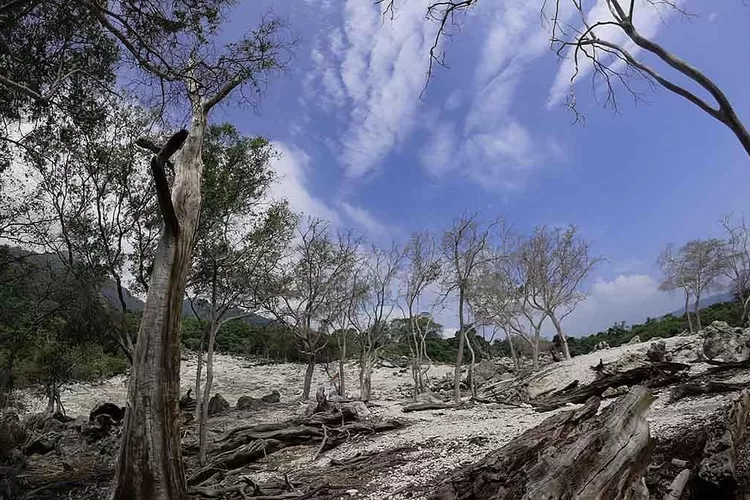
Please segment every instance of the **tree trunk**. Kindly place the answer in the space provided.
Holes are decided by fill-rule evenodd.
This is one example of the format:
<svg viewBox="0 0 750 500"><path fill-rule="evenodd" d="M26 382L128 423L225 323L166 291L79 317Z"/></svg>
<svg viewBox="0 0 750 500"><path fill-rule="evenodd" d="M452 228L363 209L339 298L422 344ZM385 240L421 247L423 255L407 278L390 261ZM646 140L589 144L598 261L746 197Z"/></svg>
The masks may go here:
<svg viewBox="0 0 750 500"><path fill-rule="evenodd" d="M689 328L690 335L694 333L692 322L689 311L689 294L686 290L685 293L685 315L687 319Z"/></svg>
<svg viewBox="0 0 750 500"><path fill-rule="evenodd" d="M206 372L206 381L202 396L202 402L200 405L201 410L198 423L199 429L199 463L205 466L207 447L207 430L208 412L213 380L213 359L216 336L219 328L214 320L211 323L207 349Z"/></svg>
<svg viewBox="0 0 750 500"><path fill-rule="evenodd" d="M121 444L117 461L112 500L148 499L153 500L186 500L187 495L180 443L179 412L180 339L182 311L187 271L190 263L201 202L202 147L206 124L206 115L203 107L196 105L187 137L175 160L176 176L170 201L169 190L162 168L160 177L151 160L165 224L156 252L146 301L135 347L133 365L130 376Z"/></svg>
<svg viewBox="0 0 750 500"><path fill-rule="evenodd" d="M459 404L461 400L461 393L460 388L462 364L463 360L463 353L465 337L463 330L464 330L463 318L464 292L462 286L459 290L459 342L456 363L454 374L454 401Z"/></svg>
<svg viewBox="0 0 750 500"><path fill-rule="evenodd" d="M302 400L307 400L310 396L311 385L316 363L316 356L314 352L309 355L309 358L304 380Z"/></svg>
<svg viewBox="0 0 750 500"><path fill-rule="evenodd" d="M516 373L518 374L520 367L518 358L512 338L506 329L506 338L509 344L510 351L514 366Z"/></svg>
<svg viewBox="0 0 750 500"><path fill-rule="evenodd" d="M534 327L535 331L534 333L534 337L531 343L532 353L532 363L534 372L539 370L539 350L540 330L541 326L537 327Z"/></svg>
<svg viewBox="0 0 750 500"><path fill-rule="evenodd" d="M566 336L562 328L561 323L554 314L549 314L551 320L556 330L561 342L563 350L563 354L566 360L571 359L570 353L567 341Z"/></svg>
<svg viewBox="0 0 750 500"><path fill-rule="evenodd" d="M372 358L370 354L365 353L363 356L363 363L361 366L361 375L360 398L363 401L368 402L371 396L372 374Z"/></svg>
<svg viewBox="0 0 750 500"><path fill-rule="evenodd" d="M697 294L694 306L694 311L696 319L696 331L700 331L702 328L701 326L699 306L700 307L699 301L700 299L700 294Z"/></svg>
<svg viewBox="0 0 750 500"><path fill-rule="evenodd" d="M468 376L470 392L473 398L476 396L476 385L474 376L475 358L475 352L470 339L469 334L467 329L464 329L465 340L466 344L470 351L471 359L468 371ZM474 335L472 332L472 336Z"/></svg>
<svg viewBox="0 0 750 500"><path fill-rule="evenodd" d="M196 376L194 392L195 393L196 405L194 417L196 421L200 420L202 404L201 380L203 363L203 352L205 339L206 337L204 328L204 332L202 332L198 350L198 355L196 371Z"/></svg>
<svg viewBox="0 0 750 500"><path fill-rule="evenodd" d="M339 373L339 395L345 398L345 365L347 353L347 348L346 337L344 333L343 341L340 345Z"/></svg>

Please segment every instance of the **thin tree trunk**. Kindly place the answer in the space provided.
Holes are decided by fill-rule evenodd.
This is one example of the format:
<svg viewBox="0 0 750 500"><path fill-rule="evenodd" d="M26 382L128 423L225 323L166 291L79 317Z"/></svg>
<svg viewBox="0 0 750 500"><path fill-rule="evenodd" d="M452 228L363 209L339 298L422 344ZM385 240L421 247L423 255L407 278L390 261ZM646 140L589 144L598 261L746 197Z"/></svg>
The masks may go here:
<svg viewBox="0 0 750 500"><path fill-rule="evenodd" d="M463 330L464 326L463 308L464 306L464 292L463 288L459 288L459 342L456 363L454 374L454 401L459 404L461 400L461 393L460 388L462 364L463 360L463 353L465 337Z"/></svg>
<svg viewBox="0 0 750 500"><path fill-rule="evenodd" d="M465 342L470 351L471 359L468 371L468 376L470 392L473 398L476 396L476 385L474 377L475 357L475 352L473 347L469 336L468 329L464 329ZM472 338L474 335L472 332Z"/></svg>
<svg viewBox="0 0 750 500"><path fill-rule="evenodd" d="M540 327L534 327L535 331L533 341L531 342L532 352L532 363L534 372L539 370L539 349L540 331Z"/></svg>
<svg viewBox="0 0 750 500"><path fill-rule="evenodd" d="M216 336L218 332L218 326L214 320L212 320L209 336L207 349L206 372L206 381L204 390L202 396L202 400L200 416L198 424L199 426L199 463L204 466L206 462L207 444L207 430L208 412L213 380L213 360Z"/></svg>
<svg viewBox="0 0 750 500"><path fill-rule="evenodd" d="M516 373L519 373L520 367L518 358L512 338L506 329L506 338L509 344L510 351Z"/></svg>
<svg viewBox="0 0 750 500"><path fill-rule="evenodd" d="M696 328L698 332L702 329L701 325L700 314L700 309L699 311L700 304L699 302L700 298L700 294L696 296L696 298L694 306L694 311L696 319Z"/></svg>
<svg viewBox="0 0 750 500"><path fill-rule="evenodd" d="M302 399L305 400L309 399L310 395L311 385L315 367L316 363L316 356L314 352L309 355L309 358L304 380Z"/></svg>
<svg viewBox="0 0 750 500"><path fill-rule="evenodd" d="M685 315L687 319L689 328L690 335L694 333L692 322L690 315L689 308L689 295L687 291L685 291Z"/></svg>
<svg viewBox="0 0 750 500"><path fill-rule="evenodd" d="M560 322L554 314L548 314L555 328L562 345L563 349L563 354L566 360L571 358L566 336Z"/></svg>
<svg viewBox="0 0 750 500"><path fill-rule="evenodd" d="M344 333L343 339L340 345L339 373L339 395L345 398L345 367L347 352L347 345L346 336Z"/></svg>
<svg viewBox="0 0 750 500"><path fill-rule="evenodd" d="M201 337L198 350L198 355L196 371L195 387L194 389L196 404L194 419L199 422L200 419L202 406L201 387L202 386L201 381L203 362L203 353L206 336L206 330L205 327L203 332L201 332Z"/></svg>
<svg viewBox="0 0 750 500"><path fill-rule="evenodd" d="M202 106L195 105L190 130L186 138L176 135L166 144L171 147L181 138L185 141L175 159L176 174L171 199L162 161L155 156L151 161L161 211L165 223L155 255L148 293L138 334L128 388L128 394L120 449L117 461L112 500L148 499L153 500L186 500L187 495L180 443L179 420L180 341L182 310L187 272L190 263L201 202L202 147L206 124L206 114Z"/></svg>

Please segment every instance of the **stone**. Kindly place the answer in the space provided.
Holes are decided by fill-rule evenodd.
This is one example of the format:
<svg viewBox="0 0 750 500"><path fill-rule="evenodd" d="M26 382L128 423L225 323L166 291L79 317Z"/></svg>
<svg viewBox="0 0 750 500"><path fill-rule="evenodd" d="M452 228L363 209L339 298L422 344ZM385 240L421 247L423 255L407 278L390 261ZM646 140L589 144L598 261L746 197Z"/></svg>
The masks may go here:
<svg viewBox="0 0 750 500"><path fill-rule="evenodd" d="M665 361L666 354L666 343L662 341L657 342L652 342L646 354L647 360L654 362L660 362Z"/></svg>
<svg viewBox="0 0 750 500"><path fill-rule="evenodd" d="M625 344L628 345L634 345L642 342L641 341L640 336L636 335L635 336L631 338L632 339Z"/></svg>
<svg viewBox="0 0 750 500"><path fill-rule="evenodd" d="M599 341L601 342L597 343L594 349L596 351L608 349L610 348L609 344L605 341Z"/></svg>
<svg viewBox="0 0 750 500"><path fill-rule="evenodd" d="M714 321L700 333L704 337L703 350L703 355L708 359L725 362L743 362L750 359L750 329L734 328L730 327L727 323L719 321Z"/></svg>
<svg viewBox="0 0 750 500"><path fill-rule="evenodd" d="M55 449L55 444L60 438L60 433L48 433L46 434L38 435L30 440L24 447L24 454L27 456L38 454L43 455Z"/></svg>
<svg viewBox="0 0 750 500"><path fill-rule="evenodd" d="M125 412L124 407L122 408L115 404L110 402L103 402L95 406L91 411L89 417L89 422L94 422L98 415L104 414L109 416L114 423L119 423L123 420Z"/></svg>
<svg viewBox="0 0 750 500"><path fill-rule="evenodd" d="M274 390L269 394L261 397L261 401L265 403L279 403L280 401L280 393L276 390Z"/></svg>
<svg viewBox="0 0 750 500"><path fill-rule="evenodd" d="M217 392L210 400L208 406L208 415L211 416L224 412L230 408L230 404Z"/></svg>
<svg viewBox="0 0 750 500"><path fill-rule="evenodd" d="M245 410L254 408L258 406L261 402L261 400L257 398L249 396L243 396L238 399L236 406L237 409Z"/></svg>

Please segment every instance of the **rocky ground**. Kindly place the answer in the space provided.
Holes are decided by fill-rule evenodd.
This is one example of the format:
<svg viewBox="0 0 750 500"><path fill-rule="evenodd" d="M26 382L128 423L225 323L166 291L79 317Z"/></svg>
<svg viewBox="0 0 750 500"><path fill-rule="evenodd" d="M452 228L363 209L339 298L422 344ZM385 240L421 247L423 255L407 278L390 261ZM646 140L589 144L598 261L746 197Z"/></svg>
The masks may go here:
<svg viewBox="0 0 750 500"><path fill-rule="evenodd" d="M328 483L340 486L336 493L339 498L415 498L459 467L474 462L570 405L551 412L539 412L528 404L513 405L495 402L469 402L461 407L403 413L402 408L409 398L411 379L407 369L380 367L373 374L374 397L366 421L384 421L396 418L407 424L401 429L369 435L357 435L332 449L318 454L318 445L290 446L259 460L237 472L254 481L288 480L311 484L324 478ZM241 396L260 397L275 390L280 393L280 401L243 410L232 409L211 418L209 441L215 440L234 427L279 422L304 415L306 405L299 402L305 366L292 364L262 364L238 357L218 355L215 361L214 391L219 393L233 406ZM651 341L604 349L568 361L551 364L532 377L528 377L524 386L526 397L532 399L562 388L576 381L582 386L595 381L597 365L615 366L622 371L648 363L654 349ZM672 446L676 439L712 423L738 392L692 396L670 403L670 390L658 389L647 416L655 443ZM90 410L103 400L123 405L127 389L124 376L98 383L70 386L62 393L62 401L70 417L80 417L77 425L85 427ZM672 362L690 364L688 376L697 376L712 366L699 360L704 350L705 334L664 339L660 356L665 356ZM49 454L28 456L29 470L64 475L77 467L72 452L65 452L58 443ZM184 355L181 375L184 393L193 386L196 356ZM95 442L96 455L112 456L117 445L116 432L110 436ZM495 382L505 385L504 376L485 366L477 376L481 385L488 387ZM750 369L729 371L721 382L750 383ZM353 456L365 457L377 452L385 459L362 463L356 467L340 466ZM313 387L331 387L330 379L322 367L317 367ZM432 366L433 380L439 380L452 372L451 366ZM195 428L189 424L184 431L183 444L195 442ZM30 413L43 407L43 403L28 395L26 402ZM348 387L356 388L356 366L348 366ZM107 487L108 474L102 470L101 492ZM53 454L59 455L57 462L48 460ZM194 466L194 456L185 459ZM747 464L740 463L741 470L747 470Z"/></svg>

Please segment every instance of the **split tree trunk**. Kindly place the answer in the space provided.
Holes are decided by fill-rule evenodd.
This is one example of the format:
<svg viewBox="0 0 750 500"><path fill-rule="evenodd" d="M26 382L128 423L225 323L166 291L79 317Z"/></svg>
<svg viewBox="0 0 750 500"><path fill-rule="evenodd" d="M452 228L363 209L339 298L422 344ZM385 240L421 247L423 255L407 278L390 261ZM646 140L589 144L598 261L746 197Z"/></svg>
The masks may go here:
<svg viewBox="0 0 750 500"><path fill-rule="evenodd" d="M459 470L442 483L430 498L436 500L461 499L488 500L543 499L547 500L580 499L620 499L631 498L632 491L641 486L641 480L648 466L651 450L648 423L644 415L653 398L647 388L636 386L627 395L605 409L598 416L599 399L593 398L582 408L559 413L519 436L503 447L490 453L478 462Z"/></svg>
<svg viewBox="0 0 750 500"><path fill-rule="evenodd" d="M566 360L571 359L570 353L568 345L566 336L562 327L561 323L554 314L550 314L549 316L556 330L557 334L560 339L563 349L563 354Z"/></svg>
<svg viewBox="0 0 750 500"><path fill-rule="evenodd" d="M464 330L464 318L463 314L464 302L464 291L462 287L459 290L459 340L456 364L454 374L454 401L459 404L461 400L461 392L460 387L461 379L461 375L465 337L463 330Z"/></svg>
<svg viewBox="0 0 750 500"><path fill-rule="evenodd" d="M186 277L189 268L201 203L202 147L206 124L206 108L196 103L193 110L192 122L187 137L178 134L171 139L163 151L165 158L152 158L152 168L161 210L165 223L156 252L146 301L135 347L133 365L129 381L127 403L120 450L118 455L112 500L148 499L153 500L186 500L187 495L180 443L179 420L180 329ZM163 166L172 151L166 152L167 148L179 148L181 141L185 141L174 162L177 172L171 197Z"/></svg>

